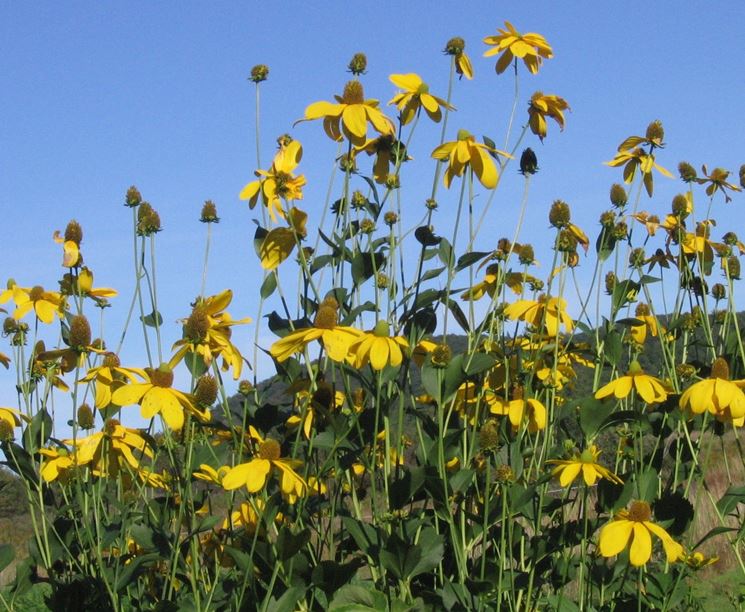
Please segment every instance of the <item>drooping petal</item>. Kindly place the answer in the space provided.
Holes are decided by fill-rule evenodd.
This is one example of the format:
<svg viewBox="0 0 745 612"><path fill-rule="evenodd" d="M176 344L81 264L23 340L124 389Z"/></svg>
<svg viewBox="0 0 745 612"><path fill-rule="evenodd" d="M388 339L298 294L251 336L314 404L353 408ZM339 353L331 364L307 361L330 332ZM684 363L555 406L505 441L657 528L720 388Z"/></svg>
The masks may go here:
<svg viewBox="0 0 745 612"><path fill-rule="evenodd" d="M146 392L154 386L150 383L134 383L136 384L125 385L115 390L112 394L112 402L119 406L125 406L139 403L140 400Z"/></svg>
<svg viewBox="0 0 745 612"><path fill-rule="evenodd" d="M559 480L561 487L567 487L575 480L579 473L582 466L580 462L571 462L562 468Z"/></svg>
<svg viewBox="0 0 745 612"><path fill-rule="evenodd" d="M387 338L379 338L375 337L370 346L370 354L369 352L370 363L373 369L378 370L384 369L388 362L390 352L389 343Z"/></svg>
<svg viewBox="0 0 745 612"><path fill-rule="evenodd" d="M633 522L633 538L630 549L629 559L632 565L637 566L642 566L648 561L651 556L652 548L652 544L650 532L645 525L647 523Z"/></svg>
<svg viewBox="0 0 745 612"><path fill-rule="evenodd" d="M614 520L606 524L601 530L599 537L599 547L602 556L609 557L614 556L621 552L626 546L631 535L634 523L624 518L619 520Z"/></svg>

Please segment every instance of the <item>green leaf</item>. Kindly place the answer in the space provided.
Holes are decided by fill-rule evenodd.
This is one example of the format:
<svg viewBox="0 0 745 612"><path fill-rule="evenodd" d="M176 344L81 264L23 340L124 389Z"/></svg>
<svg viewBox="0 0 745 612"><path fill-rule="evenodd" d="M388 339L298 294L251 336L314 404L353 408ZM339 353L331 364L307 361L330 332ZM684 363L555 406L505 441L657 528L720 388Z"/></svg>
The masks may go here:
<svg viewBox="0 0 745 612"><path fill-rule="evenodd" d="M53 423L52 419L45 408L41 408L32 418L29 424L23 434L23 447L29 453L33 454L48 441L52 433Z"/></svg>
<svg viewBox="0 0 745 612"><path fill-rule="evenodd" d="M442 272L447 268L444 267L439 267L427 271L423 274L419 280L419 282L423 282L431 279L439 277Z"/></svg>
<svg viewBox="0 0 745 612"><path fill-rule="evenodd" d="M268 607L265 609L280 611L288 611L298 609L297 604L305 594L307 589L301 586L291 586L277 599L273 597L270 599Z"/></svg>
<svg viewBox="0 0 745 612"><path fill-rule="evenodd" d="M717 503L717 507L720 513L724 515L730 514L741 503L745 503L745 486L730 486Z"/></svg>
<svg viewBox="0 0 745 612"><path fill-rule="evenodd" d="M579 424L584 434L587 439L592 439L604 428L603 425L614 411L616 406L614 402L605 402L598 400L591 396L582 400L578 403L579 413Z"/></svg>
<svg viewBox="0 0 745 612"><path fill-rule="evenodd" d="M619 363L621 358L623 346L622 345L622 338L620 333L614 329L609 331L604 340L603 353L609 364L616 367Z"/></svg>
<svg viewBox="0 0 745 612"><path fill-rule="evenodd" d="M635 302L640 288L640 284L631 280L625 280L616 283L613 289L612 298L612 311L615 315L625 304Z"/></svg>
<svg viewBox="0 0 745 612"><path fill-rule="evenodd" d="M188 370L196 379L207 371L207 367L201 355L197 353L187 352L183 358Z"/></svg>
<svg viewBox="0 0 745 612"><path fill-rule="evenodd" d="M404 468L401 477L392 482L389 488L389 495L390 507L396 509L400 509L414 500L414 496L423 486L425 479L425 475L424 468L420 467L414 468Z"/></svg>
<svg viewBox="0 0 745 612"><path fill-rule="evenodd" d="M310 529L306 527L294 535L290 528L283 526L280 530L277 540L276 545L278 557L281 561L286 561L292 558L301 548L307 544L310 539L311 534Z"/></svg>
<svg viewBox="0 0 745 612"><path fill-rule="evenodd" d="M273 294L277 287L277 275L273 272L269 272L266 276L261 286L260 290L260 294L261 298L266 299Z"/></svg>
<svg viewBox="0 0 745 612"><path fill-rule="evenodd" d="M463 370L463 355L457 355L451 359L444 372L444 385L442 397L442 402L448 402L456 392L460 386L465 380L466 376Z"/></svg>
<svg viewBox="0 0 745 612"><path fill-rule="evenodd" d="M268 230L259 225L257 221L254 220L257 226L253 241L254 247L256 254L260 259L261 256L261 248L267 235L269 234Z"/></svg>
<svg viewBox="0 0 745 612"><path fill-rule="evenodd" d="M375 589L373 584L369 582L357 584L349 584L339 589L329 606L329 612L387 612L389 608L385 594Z"/></svg>
<svg viewBox="0 0 745 612"><path fill-rule="evenodd" d="M374 256L366 252L357 252L352 259L352 278L355 285L360 285L373 276L374 273L381 270L385 263L385 255L381 252L374 253Z"/></svg>
<svg viewBox="0 0 745 612"><path fill-rule="evenodd" d="M490 255L490 252L485 252L471 251L464 254L458 258L457 264L455 270L457 272L469 267L475 263L481 260Z"/></svg>
<svg viewBox="0 0 745 612"><path fill-rule="evenodd" d="M464 370L466 375L471 376L479 374L493 367L498 362L495 358L487 354L479 352L473 352L465 360L466 362Z"/></svg>
<svg viewBox="0 0 745 612"><path fill-rule="evenodd" d="M612 254L616 244L616 240L607 230L603 229L598 237L596 244L596 251L600 262L605 261Z"/></svg>
<svg viewBox="0 0 745 612"><path fill-rule="evenodd" d="M443 264L447 267L449 267L454 263L453 258L454 255L452 247L448 240L444 238L442 238L439 243L438 255Z"/></svg>
<svg viewBox="0 0 745 612"><path fill-rule="evenodd" d="M447 299L447 305L455 320L466 333L470 333L470 326L467 318L460 306L456 301Z"/></svg>
<svg viewBox="0 0 745 612"><path fill-rule="evenodd" d="M163 317L158 311L154 311L149 314L145 316L140 316L140 320L148 327L158 327L162 326L163 322Z"/></svg>
<svg viewBox="0 0 745 612"><path fill-rule="evenodd" d="M345 528L353 538L359 550L372 558L376 558L379 553L382 543L381 536L378 530L371 524L361 522L351 517L343 516L342 521Z"/></svg>

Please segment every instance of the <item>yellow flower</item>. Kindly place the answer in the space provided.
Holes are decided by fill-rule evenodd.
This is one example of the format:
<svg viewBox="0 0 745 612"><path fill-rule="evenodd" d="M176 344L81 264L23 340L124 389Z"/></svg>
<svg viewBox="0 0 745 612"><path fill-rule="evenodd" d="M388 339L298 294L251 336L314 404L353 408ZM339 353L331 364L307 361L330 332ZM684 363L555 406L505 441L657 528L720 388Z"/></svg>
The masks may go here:
<svg viewBox="0 0 745 612"><path fill-rule="evenodd" d="M233 511L228 519L223 522L222 529L229 529L234 530L243 528L247 534L252 535L255 533L257 528L260 523L264 508L264 501L259 498L255 498L241 503L237 510Z"/></svg>
<svg viewBox="0 0 745 612"><path fill-rule="evenodd" d="M226 466L222 466L216 470L207 464L200 464L199 469L194 471L191 475L195 478L216 484L222 487L222 481L224 477L230 470L230 468Z"/></svg>
<svg viewBox="0 0 745 612"><path fill-rule="evenodd" d="M80 255L79 244L73 240L65 240L63 234L57 229L52 236L55 242L63 245L63 259L62 266L71 268L76 266L80 260Z"/></svg>
<svg viewBox="0 0 745 612"><path fill-rule="evenodd" d="M556 465L552 472L552 476L559 476L559 482L562 487L567 487L574 481L581 472L585 482L589 486L593 486L598 478L604 478L616 484L622 484L623 482L619 477L597 462L600 452L594 444L592 444L580 454L575 453L571 459L565 460L549 460L547 463Z"/></svg>
<svg viewBox="0 0 745 612"><path fill-rule="evenodd" d="M456 72L460 77L465 76L468 80L473 80L473 68L469 56L464 52L465 42L461 37L455 37L450 39L446 45L444 52L447 55L452 55L454 58Z"/></svg>
<svg viewBox="0 0 745 612"><path fill-rule="evenodd" d="M286 218L286 214L281 201L298 200L303 198L302 188L306 183L305 175L295 176L293 172L302 157L302 147L299 141L293 140L286 144L282 141L279 151L275 155L272 165L268 171L258 170L254 172L259 180L248 183L241 191L238 197L242 200L249 200L249 206L253 210L261 194L263 205L268 208L272 221L277 222L277 216Z"/></svg>
<svg viewBox="0 0 745 612"><path fill-rule="evenodd" d="M643 149L639 147L632 149L619 149L614 159L604 163L612 167L624 166L623 173L625 183L631 183L634 179L637 169L641 170L644 186L650 198L653 193L653 179L652 172L653 168L668 178L673 178L670 172L655 162L655 157L652 153L648 153Z"/></svg>
<svg viewBox="0 0 745 612"><path fill-rule="evenodd" d="M244 359L239 350L231 341L232 326L252 322L250 317L234 320L225 309L230 305L233 295L229 288L221 293L204 298L198 298L193 306L192 314L184 320L183 337L173 345L172 349L179 348L168 364L173 369L188 352L199 355L206 365L210 366L213 358L222 357L223 361L222 367L223 371L232 368L234 380L238 380L241 375Z"/></svg>
<svg viewBox="0 0 745 612"><path fill-rule="evenodd" d="M376 183L380 184L384 184L388 178L391 164L397 165L411 159L407 154L404 144L395 139L393 135L382 135L374 139L368 140L360 147L355 147L355 152L363 151L370 155L375 155L375 161L373 167L373 176Z"/></svg>
<svg viewBox="0 0 745 612"><path fill-rule="evenodd" d="M4 421L9 425L11 429L21 425L22 420L29 421L28 417L19 412L17 409L6 407L0 407L0 421Z"/></svg>
<svg viewBox="0 0 745 612"><path fill-rule="evenodd" d="M611 557L617 555L629 545L629 560L633 566L642 566L650 559L652 552L652 535L658 536L662 541L668 562L672 563L684 557L684 551L682 546L674 541L670 535L661 527L651 521L651 509L648 503L643 501L634 501L629 509L620 511L613 520L602 527L599 536L599 547L601 555L605 557Z"/></svg>
<svg viewBox="0 0 745 612"><path fill-rule="evenodd" d="M629 332L634 341L638 344L644 344L648 332L655 338L661 330L664 334L664 328L658 325L657 319L651 313L649 308L646 304L640 303L636 309L635 318L641 323L637 325L633 325L629 328Z"/></svg>
<svg viewBox="0 0 745 612"><path fill-rule="evenodd" d="M441 121L443 107L449 110L455 110L454 107L441 98L429 94L429 86L423 82L420 76L414 73L394 74L389 77L390 81L404 91L395 96L389 103L397 106L400 112L401 124L405 125L412 121L422 107L429 117L436 122Z"/></svg>
<svg viewBox="0 0 745 612"><path fill-rule="evenodd" d="M626 398L634 388L641 399L648 404L663 402L667 399L668 393L663 382L657 378L644 373L637 361L632 361L629 367L627 374L616 379L610 382L598 390L595 394L595 399L603 399L612 395L619 399Z"/></svg>
<svg viewBox="0 0 745 612"><path fill-rule="evenodd" d="M184 414L185 410L203 422L209 421L209 410L201 410L196 407L196 403L193 396L171 388L173 381L173 371L167 364L162 364L158 369L147 368L143 371L145 382L139 383L129 383L115 390L112 394L112 402L117 405L122 406L137 404L141 405L141 417L149 419L160 413L168 426L175 430L181 429L184 423Z"/></svg>
<svg viewBox="0 0 745 612"><path fill-rule="evenodd" d="M509 21L505 21L505 29L498 28L499 35L485 37L483 42L494 47L484 52L484 57L488 57L501 54L496 65L496 73L501 75L512 62L513 58L521 58L528 69L532 74L536 74L543 60L553 58L553 50L542 35L535 33L520 34Z"/></svg>
<svg viewBox="0 0 745 612"><path fill-rule="evenodd" d="M61 318L64 307L64 300L59 293L51 291L45 291L43 287L37 285L29 289L16 286L13 287L12 294L13 299L16 305L16 309L13 313L13 318L19 320L33 309L38 319L47 324L51 323L54 319L55 314Z"/></svg>
<svg viewBox="0 0 745 612"><path fill-rule="evenodd" d="M501 155L508 158L513 158L510 154L496 149L488 145L475 142L475 137L465 130L459 130L457 140L440 145L430 154L433 158L443 161L448 159L448 166L444 176L444 185L449 188L453 178L458 176L462 176L468 166L486 189L492 189L496 187L498 180L498 172L491 155Z"/></svg>
<svg viewBox="0 0 745 612"><path fill-rule="evenodd" d="M693 553L684 553L683 560L688 566L694 569L699 569L715 563L720 559L716 556L712 557L707 557L698 551Z"/></svg>
<svg viewBox="0 0 745 612"><path fill-rule="evenodd" d="M571 332L574 327L573 321L566 311L567 304L564 298L549 298L541 295L538 300L520 300L508 306L503 313L512 320L522 320L539 329L545 328L546 333L550 336L554 337L558 335L560 326L564 326L567 332Z"/></svg>
<svg viewBox="0 0 745 612"><path fill-rule="evenodd" d="M341 408L344 404L346 398L343 392L334 390L331 385L322 380L317 382L317 387L313 393L309 393L310 383L309 379L304 379L290 386L288 392L295 395L294 407L300 414L294 414L289 417L286 422L287 427L293 429L302 424L304 435L310 440L313 424L317 416L321 416Z"/></svg>
<svg viewBox="0 0 745 612"><path fill-rule="evenodd" d="M711 368L711 378L702 380L690 386L680 397L679 406L690 415L696 415L707 411L721 420L732 421L734 425L739 426L745 424L745 394L740 387L745 384L745 381L729 381L729 366L723 358L717 358Z"/></svg>
<svg viewBox="0 0 745 612"><path fill-rule="evenodd" d="M137 382L136 374L145 378L144 370L133 368L122 367L116 354L110 352L104 354L102 365L95 367L89 369L84 377L79 382L80 384L93 382L95 389L95 408L100 409L105 408L111 404L112 391L128 382Z"/></svg>
<svg viewBox="0 0 745 612"><path fill-rule="evenodd" d="M307 231L305 227L307 220L307 213L294 206L289 212L288 218L289 228L282 227L273 229L267 233L260 247L259 252L262 268L269 270L274 270L291 254L297 244L306 237Z"/></svg>
<svg viewBox="0 0 745 612"><path fill-rule="evenodd" d="M546 428L547 412L545 407L541 402L534 398L524 399L521 396L509 401L495 400L489 401L491 413L508 417L514 431L518 430L524 418L528 421L527 427L529 432L533 433Z"/></svg>
<svg viewBox="0 0 745 612"><path fill-rule="evenodd" d="M529 119L529 125L533 133L539 137L541 141L547 136L547 128L546 117L550 117L556 121L562 131L565 125L564 115L563 111L569 109L568 103L562 98L556 95L545 95L540 92L535 92L531 98L528 109Z"/></svg>
<svg viewBox="0 0 745 612"><path fill-rule="evenodd" d="M328 297L319 306L313 327L299 329L276 341L270 349L270 354L280 362L287 360L291 355L303 351L306 345L315 340L320 340L332 361L343 362L347 357L350 345L360 336L361 332L351 327L337 325L338 315L338 304L334 298Z"/></svg>
<svg viewBox="0 0 745 612"><path fill-rule="evenodd" d="M235 466L223 477L222 484L226 490L232 490L245 486L250 493L255 493L264 488L269 477L273 470L279 473L281 493L292 503L299 497L305 495L307 489L307 485L303 478L296 473L294 469L301 466L302 462L298 460L281 458L281 448L278 441L270 438L263 440L258 434L256 456L249 461Z"/></svg>
<svg viewBox="0 0 745 612"><path fill-rule="evenodd" d="M38 450L42 456L40 473L43 479L47 482L51 482L60 479L64 479L72 468L78 465L76 453L70 451L63 446L52 448L42 448Z"/></svg>
<svg viewBox="0 0 745 612"><path fill-rule="evenodd" d="M353 364L355 368L361 368L369 363L374 370L383 370L388 364L395 368L402 363L403 355L402 349L406 350L409 346L407 340L400 336L390 337L388 322L380 320L373 330L364 333L349 346L349 352L354 358Z"/></svg>
<svg viewBox="0 0 745 612"><path fill-rule="evenodd" d="M726 190L740 192L742 188L726 181L730 172L721 168L714 168L710 174L708 173L707 166L703 164L702 171L705 176L704 178L697 178L692 179L699 184L708 184L706 190L707 195L712 196L719 190L725 197L725 201L730 203L731 199Z"/></svg>
<svg viewBox="0 0 745 612"><path fill-rule="evenodd" d="M325 101L316 102L308 106L305 111L304 120L324 119L324 130L329 137L336 141L341 141L344 135L354 146L362 146L366 139L368 121L378 133L394 135L395 131L393 122L378 109L378 101L371 99L365 100L363 87L359 81L353 80L346 84L342 96L335 96L336 104Z"/></svg>
<svg viewBox="0 0 745 612"><path fill-rule="evenodd" d="M73 444L76 448L77 461L79 465L91 465L92 473L98 476L116 476L125 464L137 473L141 472L140 461L143 456L153 458L153 451L138 430L124 427L115 419L109 419L105 425L103 431L81 439L63 441L67 444Z"/></svg>
<svg viewBox="0 0 745 612"><path fill-rule="evenodd" d="M118 292L111 288L93 288L93 272L86 267L82 267L77 277L77 289L79 294L85 296L90 297L99 303L101 298L108 298L117 296Z"/></svg>

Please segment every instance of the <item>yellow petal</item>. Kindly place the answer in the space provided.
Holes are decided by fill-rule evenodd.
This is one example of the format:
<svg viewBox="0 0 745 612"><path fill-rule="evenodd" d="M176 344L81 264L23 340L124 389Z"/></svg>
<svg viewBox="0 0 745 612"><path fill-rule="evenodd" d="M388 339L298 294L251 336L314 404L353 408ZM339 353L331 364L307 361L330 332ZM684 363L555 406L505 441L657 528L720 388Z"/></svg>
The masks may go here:
<svg viewBox="0 0 745 612"><path fill-rule="evenodd" d="M149 383L137 383L135 384L125 385L115 390L112 394L112 402L119 406L125 406L139 403L140 400L147 391L151 389L153 385Z"/></svg>
<svg viewBox="0 0 745 612"><path fill-rule="evenodd" d="M408 73L406 74L396 74L390 75L389 80L400 89L407 91L414 92L419 88L422 83L422 79L415 73Z"/></svg>
<svg viewBox="0 0 745 612"><path fill-rule="evenodd" d="M344 110L342 114L342 120L343 124L351 134L359 138L365 138L367 127L367 116L363 104L349 104Z"/></svg>
<svg viewBox="0 0 745 612"><path fill-rule="evenodd" d="M630 520L621 519L609 522L602 528L599 537L599 546L601 555L605 557L615 556L625 548L631 535L634 524Z"/></svg>
<svg viewBox="0 0 745 612"><path fill-rule="evenodd" d="M339 104L333 104L326 101L319 101L308 106L305 110L305 119L310 120L328 116L336 116L340 115L344 107Z"/></svg>
<svg viewBox="0 0 745 612"><path fill-rule="evenodd" d="M388 362L390 352L388 342L386 338L375 338L371 344L369 357L372 368L376 370L380 370L384 369Z"/></svg>
<svg viewBox="0 0 745 612"><path fill-rule="evenodd" d="M645 564L651 556L652 546L651 536L649 530L645 527L645 523L633 522L633 540L630 549L630 554L629 558L632 565L637 566L641 566Z"/></svg>
<svg viewBox="0 0 745 612"><path fill-rule="evenodd" d="M580 463L570 463L564 467L561 471L559 482L562 487L567 487L575 480L579 473L581 468L582 467Z"/></svg>

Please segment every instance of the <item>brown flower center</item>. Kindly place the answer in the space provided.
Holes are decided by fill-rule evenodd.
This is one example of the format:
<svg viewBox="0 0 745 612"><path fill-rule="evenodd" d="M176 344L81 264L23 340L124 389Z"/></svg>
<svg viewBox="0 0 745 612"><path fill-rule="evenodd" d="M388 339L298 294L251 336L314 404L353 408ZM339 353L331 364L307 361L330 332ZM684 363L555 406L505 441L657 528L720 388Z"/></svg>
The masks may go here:
<svg viewBox="0 0 745 612"><path fill-rule="evenodd" d="M44 293L44 287L37 285L31 289L29 293L29 297L31 301L35 302L42 298Z"/></svg>
<svg viewBox="0 0 745 612"><path fill-rule="evenodd" d="M634 501L629 508L629 520L636 522L645 522L651 520L651 507L646 501Z"/></svg>
<svg viewBox="0 0 745 612"><path fill-rule="evenodd" d="M724 358L720 357L713 362L711 370L711 377L724 380L729 380L730 376L729 367L727 362Z"/></svg>
<svg viewBox="0 0 745 612"><path fill-rule="evenodd" d="M321 303L315 317L314 326L320 329L332 329L337 325L338 319L338 313L339 303L332 297L327 297Z"/></svg>
<svg viewBox="0 0 745 612"><path fill-rule="evenodd" d="M160 365L158 369L153 369L148 371L151 382L154 386L166 388L170 388L174 379L174 374L168 365L164 363Z"/></svg>
<svg viewBox="0 0 745 612"><path fill-rule="evenodd" d="M280 460L281 454L281 448L278 441L270 438L269 438L259 444L258 451L258 456L262 459L272 461Z"/></svg>
<svg viewBox="0 0 745 612"><path fill-rule="evenodd" d="M187 338L195 342L200 342L204 340L208 331L210 328L210 324L208 316L202 307L196 306L187 320L184 327L185 335Z"/></svg>
<svg viewBox="0 0 745 612"><path fill-rule="evenodd" d="M342 102L345 104L362 104L364 101L364 92L362 84L358 81L352 80L345 85L342 97Z"/></svg>

